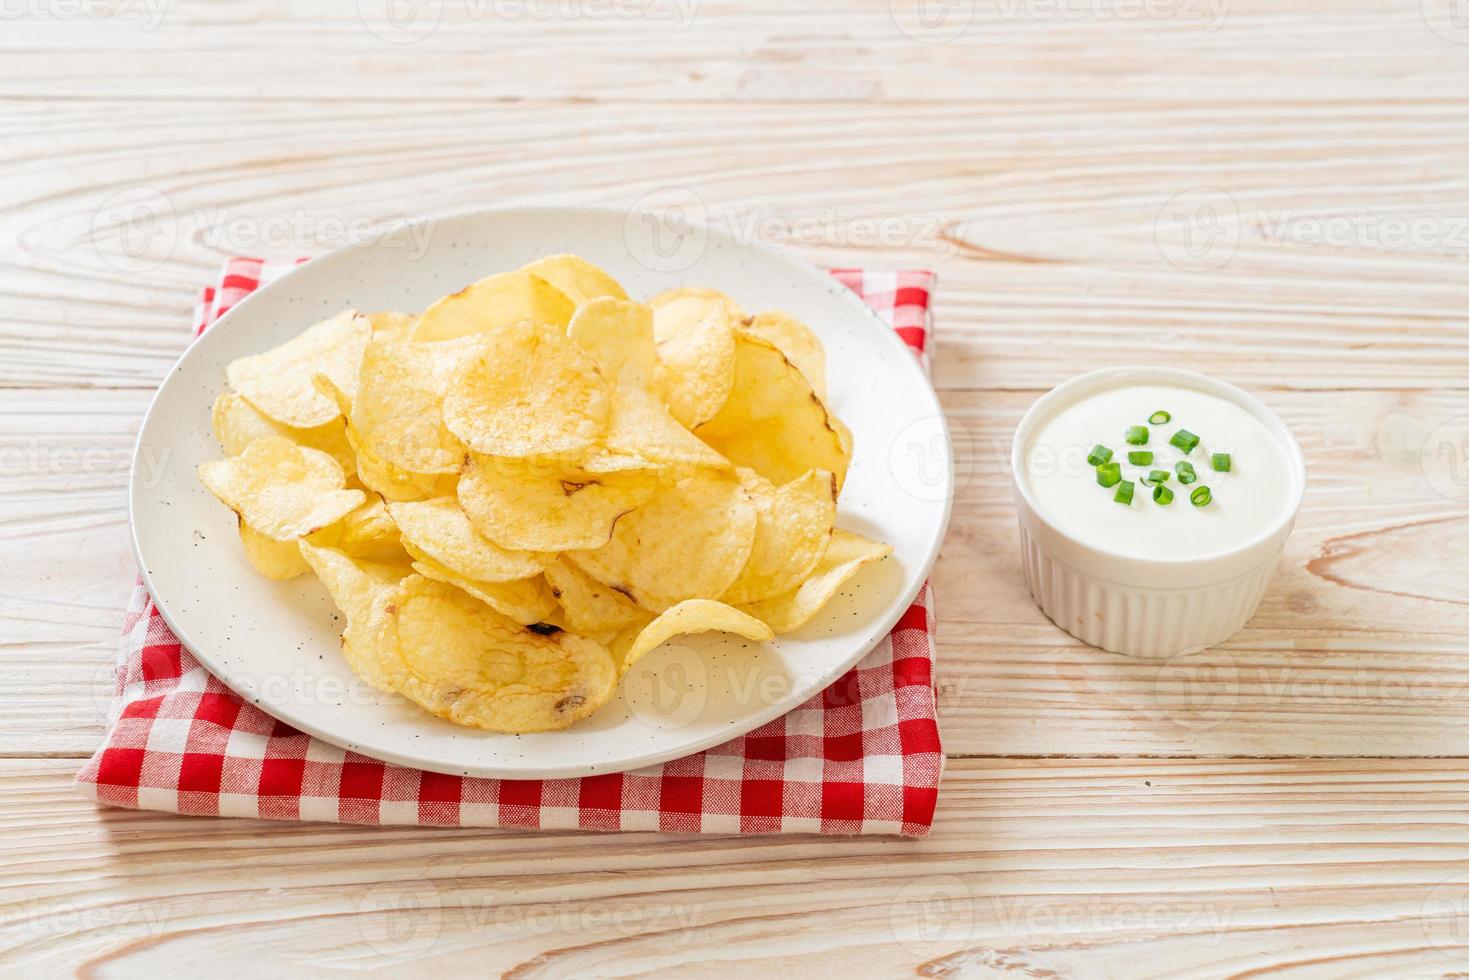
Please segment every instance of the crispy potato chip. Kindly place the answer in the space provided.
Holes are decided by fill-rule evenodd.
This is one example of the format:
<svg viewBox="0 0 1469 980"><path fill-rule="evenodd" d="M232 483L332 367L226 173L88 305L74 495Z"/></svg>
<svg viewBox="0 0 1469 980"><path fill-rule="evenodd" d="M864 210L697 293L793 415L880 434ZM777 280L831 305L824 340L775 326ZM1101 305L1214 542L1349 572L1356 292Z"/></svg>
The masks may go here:
<svg viewBox="0 0 1469 980"><path fill-rule="evenodd" d="M357 478L368 489L390 501L407 501L422 500L454 494L458 479L456 474L417 474L377 458L362 447L353 428L349 425L347 432L349 442L357 453Z"/></svg>
<svg viewBox="0 0 1469 980"><path fill-rule="evenodd" d="M599 267L573 254L558 254L544 257L526 265L519 271L538 276L552 284L578 307L601 297L625 300L627 295L619 283Z"/></svg>
<svg viewBox="0 0 1469 980"><path fill-rule="evenodd" d="M809 471L801 477L779 487L750 470L741 470L739 476L756 509L757 527L750 557L735 581L722 597L723 601L733 605L753 602L781 595L794 589L809 577L825 553L831 535L836 512L836 487L831 474L822 470Z"/></svg>
<svg viewBox="0 0 1469 980"><path fill-rule="evenodd" d="M284 437L274 436L253 441L239 456L201 464L197 473L207 489L261 534L273 540L282 541L307 535L334 522L364 502L365 494L356 490L344 490L345 475L340 465L325 452L296 445Z"/></svg>
<svg viewBox="0 0 1469 980"><path fill-rule="evenodd" d="M630 625L644 622L649 614L626 596L586 574L569 561L558 558L545 568L545 577L561 607L566 627L579 634L595 635L619 630Z"/></svg>
<svg viewBox="0 0 1469 980"><path fill-rule="evenodd" d="M642 304L608 297L593 300L578 308L567 330L568 335L590 355L605 378L612 382L645 385L651 384L656 360L653 336L653 322L651 310Z"/></svg>
<svg viewBox="0 0 1469 980"><path fill-rule="evenodd" d="M267 579L282 581L290 580L308 571L310 567L302 555L296 540L276 541L261 535L241 518L238 522L238 529L245 554L251 566Z"/></svg>
<svg viewBox="0 0 1469 980"><path fill-rule="evenodd" d="M616 454L630 456L661 464L701 466L727 470L731 465L722 456L682 426L650 390L629 383L614 390L608 427L602 441L605 447Z"/></svg>
<svg viewBox="0 0 1469 980"><path fill-rule="evenodd" d="M622 631L613 642L613 654L619 658L621 671L625 672L650 651L676 635L716 631L733 633L758 642L773 639L773 632L767 624L722 602L706 599L689 599L675 605L635 632L630 629Z"/></svg>
<svg viewBox="0 0 1469 980"><path fill-rule="evenodd" d="M650 612L661 612L685 599L717 597L727 591L750 556L756 529L756 508L737 480L713 471L698 470L678 482L660 489L647 503L618 521L607 544L599 549L570 551L567 556L592 577L625 593Z"/></svg>
<svg viewBox="0 0 1469 980"><path fill-rule="evenodd" d="M444 425L442 406L445 391L454 376L484 348L478 337L470 337L463 340L431 343L395 343L374 341L368 344L362 355L357 392L350 405L349 418L362 451L378 460L416 474L456 474L462 467L467 447Z"/></svg>
<svg viewBox="0 0 1469 980"><path fill-rule="evenodd" d="M441 497L427 501L390 503L386 508L399 529L406 546L460 576L482 582L506 582L538 576L555 555L544 552L512 551L504 549L475 531L454 497Z"/></svg>
<svg viewBox="0 0 1469 980"><path fill-rule="evenodd" d="M573 453L591 448L606 431L611 399L609 387L588 355L560 329L549 324L525 322L501 329L487 338L485 349L448 388L442 412L447 428L477 452L505 457L521 457Z"/></svg>
<svg viewBox="0 0 1469 980"><path fill-rule="evenodd" d="M776 633L788 633L804 625L865 565L883 558L892 553L891 546L870 540L851 532L835 530L827 550L811 576L795 591L770 599L741 606L743 611L769 624Z"/></svg>
<svg viewBox="0 0 1469 980"><path fill-rule="evenodd" d="M421 315L409 334L413 341L447 340L468 335L489 332L524 321L550 324L564 330L574 313L575 304L547 280L524 271L513 271L490 276L436 301Z"/></svg>
<svg viewBox="0 0 1469 980"><path fill-rule="evenodd" d="M705 319L658 342L656 349L658 360L654 372L654 388L674 417L687 428L693 430L714 418L729 398L735 382L736 337L721 306L715 306Z"/></svg>
<svg viewBox="0 0 1469 980"><path fill-rule="evenodd" d="M565 632L544 635L519 625L458 590L425 578L408 578L394 595L397 649L405 672L401 692L431 713L458 724L507 733L524 733L562 729L592 713L612 696L618 675L609 651L594 641Z"/></svg>
<svg viewBox="0 0 1469 980"><path fill-rule="evenodd" d="M412 568L426 578L451 585L472 596L518 624L529 625L543 622L555 612L557 604L543 576L513 581L491 582L477 581L458 574L424 555L416 555Z"/></svg>
<svg viewBox="0 0 1469 980"><path fill-rule="evenodd" d="M850 433L844 441L843 432L799 370L771 342L743 333L737 336L733 391L715 418L695 431L698 436L737 465L748 466L778 485L792 481L814 467L832 472L840 489L851 457Z"/></svg>
<svg viewBox="0 0 1469 980"><path fill-rule="evenodd" d="M392 634L393 622L389 609L406 571L402 569L359 561L337 550L300 541L299 551L321 580L348 623L342 637L343 655L352 670L375 689L394 693L405 675Z"/></svg>
<svg viewBox="0 0 1469 980"><path fill-rule="evenodd" d="M458 500L475 531L496 544L512 551L553 552L576 548L599 547L607 543L619 518L647 500L657 488L657 475L645 470L593 473L540 461L507 459L473 454L458 486Z"/></svg>
<svg viewBox="0 0 1469 980"><path fill-rule="evenodd" d="M354 558L382 564L394 564L406 567L411 560L401 541L398 529L381 498L374 494L362 505L345 515L342 519L310 536L310 543L335 548Z"/></svg>
<svg viewBox="0 0 1469 980"><path fill-rule="evenodd" d="M825 400L827 396L825 358L824 347L807 325L787 314L777 311L765 311L745 320L741 326L746 332L769 341L776 346L805 377L819 397Z"/></svg>
<svg viewBox="0 0 1469 980"><path fill-rule="evenodd" d="M355 391L357 371L362 352L372 334L369 320L352 310L345 310L334 317L317 324L286 343L263 353L238 359L227 365L226 375L229 386L267 416L289 426L307 428L324 425L340 414L338 407L312 383L313 374L323 374L349 396Z"/></svg>
<svg viewBox="0 0 1469 980"><path fill-rule="evenodd" d="M738 303L724 293L712 289L696 288L676 288L659 294L648 302L654 316L655 338L659 343L699 325L717 310L722 312L721 318L733 323L743 320L747 316Z"/></svg>
<svg viewBox="0 0 1469 980"><path fill-rule="evenodd" d="M341 419L334 419L320 426L304 429L291 427L275 421L262 413L242 397L226 389L219 394L212 408L211 421L214 434L228 456L238 455L254 440L270 436L283 436L298 444L328 453L341 465L348 477L355 473L355 455L346 438L345 427Z"/></svg>
<svg viewBox="0 0 1469 980"><path fill-rule="evenodd" d="M372 329L371 339L386 342L408 341L410 332L419 317L415 314L387 311L366 314Z"/></svg>

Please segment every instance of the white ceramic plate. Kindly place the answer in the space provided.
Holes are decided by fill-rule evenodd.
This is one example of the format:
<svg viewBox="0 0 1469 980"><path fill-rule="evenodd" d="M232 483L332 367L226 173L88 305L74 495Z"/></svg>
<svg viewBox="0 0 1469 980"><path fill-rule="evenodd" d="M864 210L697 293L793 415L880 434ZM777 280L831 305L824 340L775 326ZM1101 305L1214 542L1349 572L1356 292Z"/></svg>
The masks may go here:
<svg viewBox="0 0 1469 980"><path fill-rule="evenodd" d="M443 772L505 778L556 778L626 770L683 756L740 735L788 711L821 690L880 642L915 595L936 556L948 520L952 465L942 414L932 389L909 350L858 298L823 272L782 254L703 228L679 238L646 216L590 209L535 208L476 213L425 223L420 235L346 248L314 260L245 299L192 345L163 382L142 425L130 482L130 514L136 557L164 619L201 662L230 687L274 716L319 738L382 760ZM683 284L723 289L749 309L783 308L811 325L826 345L833 406L855 434L855 455L840 503L838 525L893 544L894 556L865 570L806 628L763 645L717 634L683 638L652 653L627 678L615 699L569 731L515 736L459 728L357 682L339 654L340 621L323 587L310 575L285 583L270 582L249 569L240 547L233 515L198 484L196 466L221 454L210 432L210 408L232 359L273 347L341 308L414 310L485 275L557 252L576 252L612 272L637 299Z"/></svg>

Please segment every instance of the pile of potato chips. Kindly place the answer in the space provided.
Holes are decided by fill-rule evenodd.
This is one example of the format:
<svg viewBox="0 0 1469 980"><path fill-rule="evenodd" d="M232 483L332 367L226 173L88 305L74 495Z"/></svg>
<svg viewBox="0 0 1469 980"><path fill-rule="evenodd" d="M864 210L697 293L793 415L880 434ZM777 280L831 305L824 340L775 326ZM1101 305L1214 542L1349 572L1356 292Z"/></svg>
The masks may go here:
<svg viewBox="0 0 1469 980"><path fill-rule="evenodd" d="M213 429L229 458L199 467L203 484L237 514L245 555L258 572L280 581L314 570L344 615L343 656L362 679L457 723L506 733L564 729L606 703L627 667L672 636L719 629L758 641L803 626L861 566L890 554L890 547L834 528L836 502L851 456L851 434L826 405L824 350L807 326L779 312L748 316L730 297L708 289L676 289L639 304L604 271L573 255L555 255L480 281L434 303L421 314L341 312L273 350L234 361L213 410Z"/></svg>

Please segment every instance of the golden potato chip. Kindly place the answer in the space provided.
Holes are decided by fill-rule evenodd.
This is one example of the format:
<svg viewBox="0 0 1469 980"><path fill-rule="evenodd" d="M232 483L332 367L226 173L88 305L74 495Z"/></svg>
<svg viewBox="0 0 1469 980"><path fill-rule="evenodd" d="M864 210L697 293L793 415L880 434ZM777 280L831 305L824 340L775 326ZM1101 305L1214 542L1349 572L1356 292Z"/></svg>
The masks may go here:
<svg viewBox="0 0 1469 980"><path fill-rule="evenodd" d="M549 324L525 322L498 330L487 338L485 349L448 388L442 412L447 428L477 452L504 457L538 456L578 452L592 447L606 430L610 406L610 389L589 356L561 330Z"/></svg>
<svg viewBox="0 0 1469 980"><path fill-rule="evenodd" d="M396 564L406 568L411 559L403 546L398 529L381 498L374 494L363 504L347 514L343 518L310 536L311 543L335 548L354 558L382 564Z"/></svg>
<svg viewBox="0 0 1469 980"><path fill-rule="evenodd" d="M416 474L456 474L462 467L467 447L445 426L442 408L444 393L451 380L483 348L477 337L463 340L431 343L396 343L373 341L366 346L362 356L357 392L350 405L350 422L362 451L380 461Z"/></svg>
<svg viewBox="0 0 1469 980"><path fill-rule="evenodd" d="M778 485L788 483L814 467L832 472L840 489L851 457L850 442L844 443L842 432L800 371L770 342L741 332L737 337L733 391L716 417L696 430L697 435L736 465L748 466Z"/></svg>
<svg viewBox="0 0 1469 980"><path fill-rule="evenodd" d="M606 448L616 454L630 456L661 464L702 466L728 470L730 464L722 456L682 426L672 415L664 404L648 390L635 384L626 384L614 389L608 427L602 441Z"/></svg>
<svg viewBox="0 0 1469 980"><path fill-rule="evenodd" d="M831 474L822 470L809 471L801 477L779 487L750 470L741 470L739 476L756 509L757 527L751 554L736 580L722 597L722 601L733 605L753 602L781 595L794 589L808 578L825 552L831 535L836 512L836 487Z"/></svg>
<svg viewBox="0 0 1469 980"><path fill-rule="evenodd" d="M254 440L270 436L283 436L298 444L326 452L340 464L349 477L355 472L355 455L347 441L344 424L339 417L322 425L305 429L295 428L275 421L262 413L242 397L226 389L220 393L213 405L211 419L213 433L228 456L238 455Z"/></svg>
<svg viewBox="0 0 1469 980"><path fill-rule="evenodd" d="M456 474L417 474L379 459L365 450L360 443L353 427L349 425L347 430L348 440L356 452L358 480L368 489L390 501L409 501L429 499L454 494L458 479Z"/></svg>
<svg viewBox="0 0 1469 980"><path fill-rule="evenodd" d="M448 340L468 335L493 331L525 320L553 325L564 331L575 311L575 304L553 285L539 276L523 271L513 271L490 276L436 301L419 317L410 334L412 341Z"/></svg>
<svg viewBox="0 0 1469 980"><path fill-rule="evenodd" d="M387 510L396 524L405 546L460 576L482 582L505 582L537 576L555 556L551 553L506 550L476 532L469 522L455 497L442 497L418 502L396 502L388 505Z"/></svg>
<svg viewBox="0 0 1469 980"><path fill-rule="evenodd" d="M552 284L578 307L602 296L620 300L626 299L627 295L619 283L599 267L573 254L558 254L544 257L526 265L519 271L538 276Z"/></svg>
<svg viewBox="0 0 1469 980"><path fill-rule="evenodd" d="M657 487L657 475L641 470L594 473L533 460L517 460L471 454L471 460L458 484L458 501L476 532L510 551L555 552L573 548L599 547L607 543L617 520L647 500Z"/></svg>
<svg viewBox="0 0 1469 980"><path fill-rule="evenodd" d="M412 328L419 317L415 314L387 311L366 314L372 329L371 338L378 341L395 342L408 340Z"/></svg>
<svg viewBox="0 0 1469 980"><path fill-rule="evenodd" d="M687 428L693 430L714 418L729 398L735 382L736 339L722 306L715 306L705 319L658 342L656 349L658 360L654 370L654 387L674 418Z"/></svg>
<svg viewBox="0 0 1469 980"><path fill-rule="evenodd" d="M614 383L651 384L656 360L653 337L653 322L651 310L642 304L606 297L588 302L578 308L566 333L589 354L607 380Z"/></svg>
<svg viewBox="0 0 1469 980"><path fill-rule="evenodd" d="M238 522L238 529L245 554L251 566L268 579L280 581L290 580L308 571L310 567L302 555L296 539L281 541L272 540L260 534L241 518Z"/></svg>
<svg viewBox="0 0 1469 980"><path fill-rule="evenodd" d="M565 621L565 627L584 635L593 635L616 631L633 624L644 622L649 614L623 594L589 576L569 561L559 558L546 566L544 574L554 596L560 604Z"/></svg>
<svg viewBox="0 0 1469 980"><path fill-rule="evenodd" d="M769 624L776 633L788 633L803 626L865 565L883 558L892 553L891 546L870 540L851 532L836 530L824 555L810 578L794 591L774 598L741 606L743 611Z"/></svg>
<svg viewBox="0 0 1469 980"><path fill-rule="evenodd" d="M198 475L205 487L262 535L276 541L302 537L338 520L365 501L364 492L344 489L345 475L340 465L326 453L297 445L284 437L276 436L255 440L240 455L199 465Z"/></svg>
<svg viewBox="0 0 1469 980"><path fill-rule="evenodd" d="M673 606L636 632L625 630L614 640L613 653L619 657L621 670L626 671L650 651L676 635L716 631L733 633L755 641L768 641L774 636L768 624L722 602L706 599L690 599Z"/></svg>
<svg viewBox="0 0 1469 980"><path fill-rule="evenodd" d="M493 582L475 581L459 574L423 555L415 555L412 569L426 578L452 585L521 625L541 624L556 611L556 602L543 576L513 581Z"/></svg>
<svg viewBox="0 0 1469 980"><path fill-rule="evenodd" d="M610 540L600 549L570 551L567 556L592 577L625 593L649 611L660 612L686 599L717 597L726 592L750 556L756 530L756 509L737 480L713 471L699 470L673 484L662 488L641 507L617 521Z"/></svg>
<svg viewBox="0 0 1469 980"><path fill-rule="evenodd" d="M745 319L746 315L738 303L724 293L712 289L698 288L676 288L659 294L648 302L654 316L655 339L659 342L697 326L709 318L710 314L719 311L722 319L732 323Z"/></svg>
<svg viewBox="0 0 1469 980"><path fill-rule="evenodd" d="M592 713L612 696L618 677L610 652L594 641L564 631L546 635L521 626L458 590L417 576L406 580L394 595L397 649L406 674L401 685L402 693L433 714L456 723L498 732L523 733L562 729Z"/></svg>
<svg viewBox="0 0 1469 980"><path fill-rule="evenodd" d="M352 670L375 689L394 693L405 675L392 633L394 622L389 608L405 574L402 569L359 561L337 550L300 541L299 551L323 583L347 622L342 639L343 655Z"/></svg>
<svg viewBox="0 0 1469 980"><path fill-rule="evenodd" d="M742 325L742 330L773 343L806 378L818 396L825 400L827 395L824 347L807 325L787 314L777 311L765 311L745 320Z"/></svg>
<svg viewBox="0 0 1469 980"><path fill-rule="evenodd" d="M323 374L349 396L355 391L357 371L362 352L372 333L368 319L351 310L346 310L311 327L295 338L269 351L235 360L227 366L226 377L231 388L270 418L295 428L310 428L328 423L340 414L338 407L312 383L313 374Z"/></svg>

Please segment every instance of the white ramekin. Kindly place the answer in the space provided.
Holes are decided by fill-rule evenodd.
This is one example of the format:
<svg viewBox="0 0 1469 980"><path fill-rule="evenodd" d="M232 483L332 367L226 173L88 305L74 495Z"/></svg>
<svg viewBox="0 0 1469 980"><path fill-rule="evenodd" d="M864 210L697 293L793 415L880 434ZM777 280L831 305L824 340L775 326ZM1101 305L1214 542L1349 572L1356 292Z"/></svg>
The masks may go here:
<svg viewBox="0 0 1469 980"><path fill-rule="evenodd" d="M1192 653L1225 641L1245 625L1257 608L1294 523L1305 490L1305 466L1299 445L1285 424L1258 399L1238 388L1194 372L1165 368L1133 367L1100 369L1065 382L1036 401L1019 422L1012 445L1011 465L1025 578L1034 600L1050 619L1073 636L1104 649L1136 657L1163 658ZM1277 439L1287 458L1291 484L1282 488L1288 502L1278 522L1232 551L1195 559L1146 559L1101 550L1079 541L1052 523L1036 504L1023 477L1024 454L1034 432L1060 410L1099 391L1133 384L1166 384L1195 389L1232 401L1258 419Z"/></svg>

